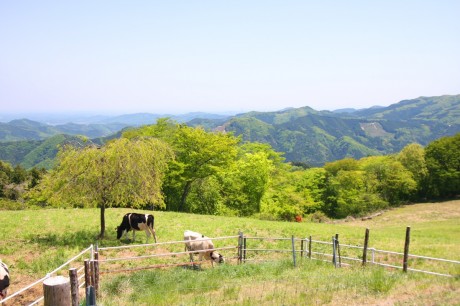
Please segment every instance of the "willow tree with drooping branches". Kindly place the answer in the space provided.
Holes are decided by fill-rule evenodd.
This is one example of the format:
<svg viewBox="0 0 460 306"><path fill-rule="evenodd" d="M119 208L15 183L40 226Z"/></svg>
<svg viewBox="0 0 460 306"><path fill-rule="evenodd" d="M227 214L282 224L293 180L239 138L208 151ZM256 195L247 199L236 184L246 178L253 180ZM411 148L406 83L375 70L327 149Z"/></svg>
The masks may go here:
<svg viewBox="0 0 460 306"><path fill-rule="evenodd" d="M58 162L56 168L49 172L30 195L36 201L45 202L56 207L100 207L100 219L101 223L100 238L104 238L105 230L105 209L111 207L126 207L137 208L152 204L160 209L165 206L161 190L164 176L168 166L168 162L173 158L173 152L167 144L157 138L140 138L130 139L123 138L112 141L101 147L90 146L82 148L76 148L72 146L66 146L61 149L57 157Z"/></svg>

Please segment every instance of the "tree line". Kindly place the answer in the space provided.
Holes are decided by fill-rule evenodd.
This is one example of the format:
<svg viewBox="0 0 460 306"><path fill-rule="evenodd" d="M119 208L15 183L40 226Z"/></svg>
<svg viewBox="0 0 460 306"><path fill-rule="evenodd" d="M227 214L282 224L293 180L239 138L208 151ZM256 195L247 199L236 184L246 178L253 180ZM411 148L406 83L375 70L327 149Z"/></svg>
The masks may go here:
<svg viewBox="0 0 460 306"><path fill-rule="evenodd" d="M248 216L277 220L294 220L296 216L318 218L343 218L349 216L360 216L379 210L405 203L455 197L460 192L460 133L453 136L440 138L423 147L415 143L407 146L397 154L382 156L370 156L359 159L347 158L327 163L323 167L309 168L301 163L285 163L282 153L276 152L267 144L246 142L230 133L209 132L199 127L192 127L163 118L158 120L156 124L126 130L120 138L112 140L101 146L78 147L67 145L60 149L55 167L47 172L35 170L39 174L32 184L32 173L23 194L14 199L23 198L28 205L62 207L99 207L101 211L101 236L105 236L105 209L111 207L126 207L221 215ZM2 171L10 166L1 162L0 175L2 191L0 196L4 197L7 184L3 174L17 168Z"/></svg>

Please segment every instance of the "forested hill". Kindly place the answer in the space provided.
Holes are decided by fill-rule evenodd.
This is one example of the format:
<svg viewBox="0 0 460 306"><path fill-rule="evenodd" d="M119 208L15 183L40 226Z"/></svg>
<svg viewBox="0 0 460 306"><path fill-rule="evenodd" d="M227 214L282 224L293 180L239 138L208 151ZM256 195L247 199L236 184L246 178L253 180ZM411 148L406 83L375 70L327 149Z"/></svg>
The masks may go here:
<svg viewBox="0 0 460 306"><path fill-rule="evenodd" d="M218 130L232 132L236 135L241 135L244 141L269 143L276 151L284 152L287 161L304 163L313 166L320 166L326 162L342 159L346 157L360 158L364 156L388 154L398 152L409 143L417 143L424 145L440 137L453 135L460 132L460 94L451 96L423 97L411 100L405 100L387 107L374 107L360 110L348 109L334 112L326 111L317 111L309 107L291 108L276 112L250 112L230 117L203 114L202 119L194 119L186 123L191 126L202 126L210 130ZM60 134L85 135L98 143L102 142L101 135L111 135L107 138L118 138L122 128L127 126L128 120L133 120L133 125L139 125L137 119L154 120L145 114L134 114L124 118L116 118L112 120L119 122L124 120L123 125L108 121L104 124L89 124L85 125L71 124L52 126L28 120L14 120L8 123L0 123L0 150L0 160L8 161L14 165L19 163L27 168L37 165L49 167L59 144L65 143L69 137ZM197 118L200 114L193 113L188 118ZM27 139L27 141L14 141L20 139Z"/></svg>
<svg viewBox="0 0 460 306"><path fill-rule="evenodd" d="M85 135L86 137L93 138L107 136L116 133L128 125L121 123L91 124L81 124L69 123L57 125L51 125L27 119L17 119L6 123L0 122L0 146L1 142L39 140L43 140L59 134L76 135Z"/></svg>
<svg viewBox="0 0 460 306"><path fill-rule="evenodd" d="M274 112L250 112L233 117L223 123L218 121L213 127L207 120L203 125L209 128L214 128L241 135L245 141L270 143L276 151L285 152L286 161L301 162L311 165L321 165L326 162L341 159L347 157L360 158L364 156L395 153L399 151L408 144L414 142L424 145L438 138L460 132L460 95L454 96L426 97L410 100L405 100L387 107L376 107L360 110L349 110L341 112L316 111L308 107L297 108ZM190 124L199 125L203 123L195 120Z"/></svg>
<svg viewBox="0 0 460 306"><path fill-rule="evenodd" d="M20 165L27 169L34 167L49 169L54 165L54 161L60 147L69 144L79 147L94 144L94 141L88 139L80 136L73 136L60 134L48 138L44 140L35 140L12 142L8 142L0 143L0 160L9 162L13 165Z"/></svg>
<svg viewBox="0 0 460 306"><path fill-rule="evenodd" d="M447 95L446 96L434 97L421 97L417 99L409 100L404 100L398 103L385 108L371 108L357 111L352 114L355 116L365 118L369 117L377 119L384 119L394 121L426 120L430 121L434 120L439 121L445 124L460 124L460 95L451 96Z"/></svg>

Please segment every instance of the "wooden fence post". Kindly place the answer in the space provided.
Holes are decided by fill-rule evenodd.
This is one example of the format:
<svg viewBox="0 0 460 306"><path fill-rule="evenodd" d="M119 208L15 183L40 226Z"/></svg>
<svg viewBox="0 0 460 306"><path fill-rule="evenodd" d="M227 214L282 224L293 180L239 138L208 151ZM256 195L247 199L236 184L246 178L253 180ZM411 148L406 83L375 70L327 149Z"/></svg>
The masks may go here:
<svg viewBox="0 0 460 306"><path fill-rule="evenodd" d="M241 264L242 262L242 255L243 239L243 233L240 231L239 230L238 237L239 235L238 240L238 264Z"/></svg>
<svg viewBox="0 0 460 306"><path fill-rule="evenodd" d="M364 245L363 254L362 265L364 266L366 265L367 257L367 253L369 237L369 228L366 228L365 233Z"/></svg>
<svg viewBox="0 0 460 306"><path fill-rule="evenodd" d="M304 255L304 245L305 239L301 239L301 250L300 254L301 256L300 255L301 259Z"/></svg>
<svg viewBox="0 0 460 306"><path fill-rule="evenodd" d="M246 251L247 243L247 239L245 236L243 239L243 261L245 264L246 260Z"/></svg>
<svg viewBox="0 0 460 306"><path fill-rule="evenodd" d="M69 270L69 274L71 289L71 305L74 306L78 306L79 304L79 285L77 269L75 268L70 268Z"/></svg>
<svg viewBox="0 0 460 306"><path fill-rule="evenodd" d="M88 259L87 258L84 262L85 281L85 294L88 295L88 289L92 284L91 285L90 268L90 263Z"/></svg>
<svg viewBox="0 0 460 306"><path fill-rule="evenodd" d="M293 262L295 268L296 266L296 259L295 246L295 242L294 235L291 236L292 251L293 257Z"/></svg>
<svg viewBox="0 0 460 306"><path fill-rule="evenodd" d="M309 253L309 257L311 260L312 252L312 237L310 234L309 239L309 250L308 255Z"/></svg>
<svg viewBox="0 0 460 306"><path fill-rule="evenodd" d="M338 266L341 267L341 260L340 247L339 238L339 234L337 234L335 235L336 249L338 257L338 264L339 262Z"/></svg>
<svg viewBox="0 0 460 306"><path fill-rule="evenodd" d="M91 260L90 263L90 280L91 278L90 282L93 287L95 287L95 269L94 260Z"/></svg>
<svg viewBox="0 0 460 306"><path fill-rule="evenodd" d="M403 272L407 272L408 264L409 247L410 241L410 227L407 227L406 229L406 233L404 250L403 267Z"/></svg>
<svg viewBox="0 0 460 306"><path fill-rule="evenodd" d="M94 284L96 296L98 296L99 292L99 267L98 254L97 250L94 254L95 257L94 262Z"/></svg>
<svg viewBox="0 0 460 306"><path fill-rule="evenodd" d="M51 277L43 281L44 303L45 306L71 306L71 293L70 282L69 278L61 276L57 276L55 277Z"/></svg>
<svg viewBox="0 0 460 306"><path fill-rule="evenodd" d="M335 238L336 237L332 236L332 262L335 268L336 266L337 268L336 252L336 245Z"/></svg>

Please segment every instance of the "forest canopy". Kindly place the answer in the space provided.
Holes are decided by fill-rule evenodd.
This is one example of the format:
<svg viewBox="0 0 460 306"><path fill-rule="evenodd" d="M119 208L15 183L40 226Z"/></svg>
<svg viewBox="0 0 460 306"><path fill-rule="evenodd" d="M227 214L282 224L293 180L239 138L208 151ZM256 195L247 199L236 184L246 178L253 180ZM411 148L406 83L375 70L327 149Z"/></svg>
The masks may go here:
<svg viewBox="0 0 460 306"><path fill-rule="evenodd" d="M277 152L268 144L246 142L230 133L207 131L200 127L192 127L163 118L155 124L127 130L120 137L101 146L79 147L68 146L61 148L54 168L49 171L35 169L27 171L19 167L13 168L8 163L0 162L0 198L12 200L25 199L28 205L86 207L121 207L148 208L205 214L248 216L278 220L294 220L296 216L320 218L341 218L366 215L375 211L412 202L456 197L460 190L460 134L441 138L424 147L415 143L407 145L398 154L364 157L359 159L347 158L327 163L322 167L309 168L305 165L285 163L282 152ZM22 189L15 193L11 191L20 184Z"/></svg>

